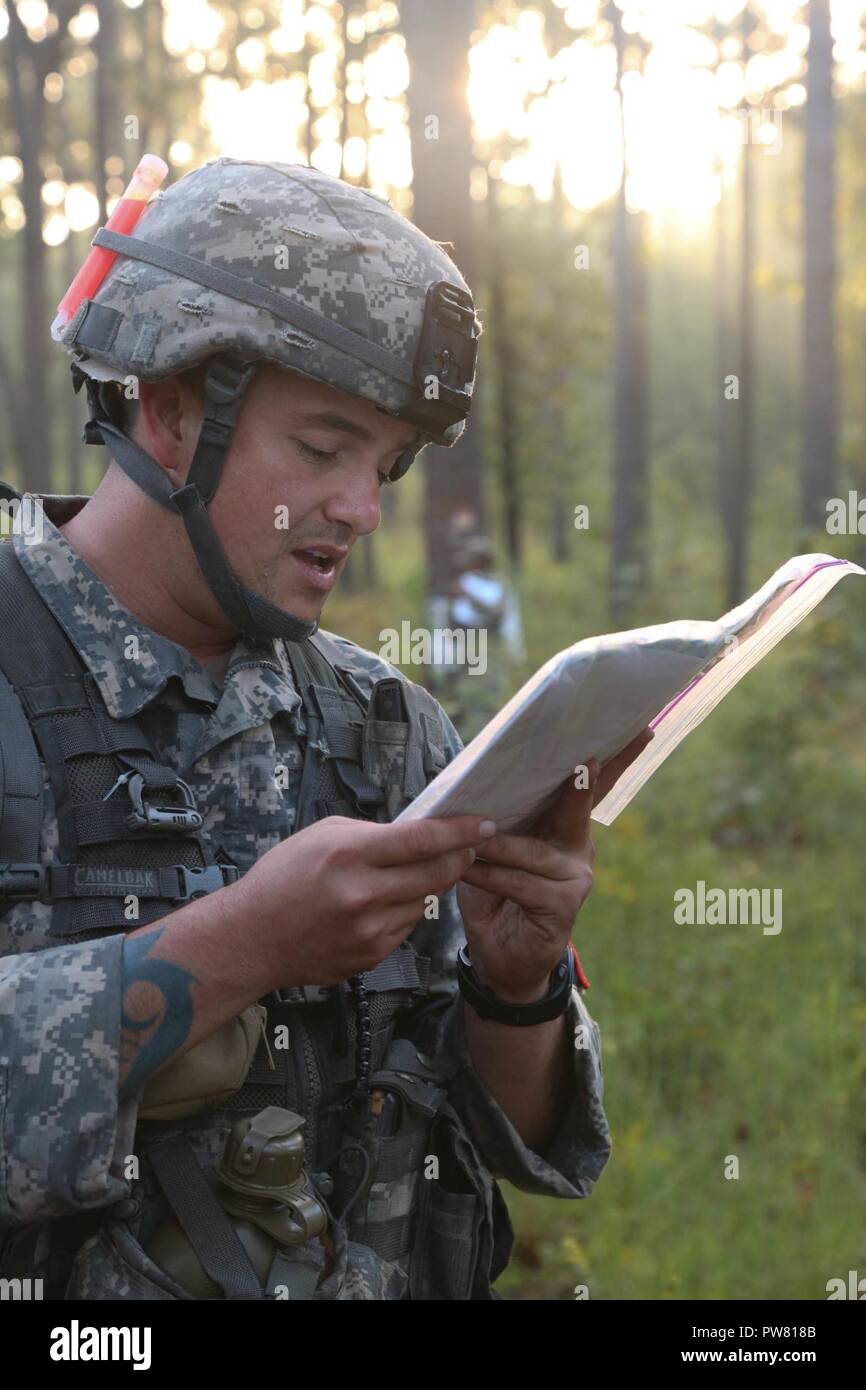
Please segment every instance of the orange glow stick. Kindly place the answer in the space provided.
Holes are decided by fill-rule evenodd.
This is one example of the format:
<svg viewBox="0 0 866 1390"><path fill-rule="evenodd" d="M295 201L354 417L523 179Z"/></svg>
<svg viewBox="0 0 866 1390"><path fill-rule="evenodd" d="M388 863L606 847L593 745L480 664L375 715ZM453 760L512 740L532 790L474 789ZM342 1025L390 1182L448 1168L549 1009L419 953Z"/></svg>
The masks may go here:
<svg viewBox="0 0 866 1390"><path fill-rule="evenodd" d="M145 209L151 197L163 182L168 172L168 165L155 154L145 154L139 162L125 191L105 225L106 229L126 234L131 233ZM59 304L57 314L51 326L51 337L58 341L84 298L93 298L119 253L100 247L93 247Z"/></svg>

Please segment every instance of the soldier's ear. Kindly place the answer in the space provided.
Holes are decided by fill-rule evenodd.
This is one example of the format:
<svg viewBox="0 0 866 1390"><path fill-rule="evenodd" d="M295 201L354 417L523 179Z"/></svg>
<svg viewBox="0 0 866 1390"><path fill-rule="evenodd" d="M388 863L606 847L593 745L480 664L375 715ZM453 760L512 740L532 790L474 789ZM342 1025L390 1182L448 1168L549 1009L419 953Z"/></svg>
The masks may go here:
<svg viewBox="0 0 866 1390"><path fill-rule="evenodd" d="M185 473L193 455L201 424L202 408L201 399L191 383L173 375L154 382L141 382L139 390L139 408L137 424L137 437L142 446L161 467L171 474Z"/></svg>

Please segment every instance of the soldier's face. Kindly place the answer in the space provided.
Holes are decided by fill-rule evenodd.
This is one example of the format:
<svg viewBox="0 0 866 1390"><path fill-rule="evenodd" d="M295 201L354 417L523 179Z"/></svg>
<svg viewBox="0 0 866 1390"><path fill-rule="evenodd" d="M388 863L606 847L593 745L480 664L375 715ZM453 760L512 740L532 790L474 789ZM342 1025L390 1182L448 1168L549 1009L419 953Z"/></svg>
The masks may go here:
<svg viewBox="0 0 866 1390"><path fill-rule="evenodd" d="M306 619L317 618L357 539L375 530L380 521L380 489L399 454L417 439L417 430L386 415L370 402L300 376L268 366L259 368L246 395L210 514L232 568L241 581L284 609Z"/></svg>

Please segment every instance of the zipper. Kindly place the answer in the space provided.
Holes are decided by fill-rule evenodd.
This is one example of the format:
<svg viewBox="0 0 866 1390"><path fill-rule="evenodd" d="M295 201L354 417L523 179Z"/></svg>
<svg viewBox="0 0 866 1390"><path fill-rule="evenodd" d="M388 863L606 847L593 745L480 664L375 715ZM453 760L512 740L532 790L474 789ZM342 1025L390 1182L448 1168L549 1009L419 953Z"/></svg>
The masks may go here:
<svg viewBox="0 0 866 1390"><path fill-rule="evenodd" d="M308 1029L300 1019L301 1010L297 1009L293 1023L296 1033L300 1036L303 1055L303 1063L296 1049L296 1069L305 1127L304 1138L305 1162L308 1167L315 1168L317 1133L317 1113L322 1097L322 1085L315 1053Z"/></svg>

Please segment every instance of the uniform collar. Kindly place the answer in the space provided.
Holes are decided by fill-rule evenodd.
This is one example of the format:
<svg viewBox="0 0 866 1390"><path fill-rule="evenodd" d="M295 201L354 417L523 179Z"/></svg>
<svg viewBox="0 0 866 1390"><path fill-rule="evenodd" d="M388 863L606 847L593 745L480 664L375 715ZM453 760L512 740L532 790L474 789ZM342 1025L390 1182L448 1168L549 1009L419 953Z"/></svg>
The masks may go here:
<svg viewBox="0 0 866 1390"><path fill-rule="evenodd" d="M134 717L164 690L171 677L177 677L188 697L217 707L224 695L207 672L184 647L149 629L124 607L88 566L58 528L81 508L86 498L44 496L42 535L37 541L22 531L12 535L16 554L27 575L93 675L110 716L119 719ZM293 712L300 703L282 641L277 639L259 643L240 637L230 656L226 681L227 690L237 669L249 686L252 667L266 673L267 697L260 712L266 719L280 712Z"/></svg>

